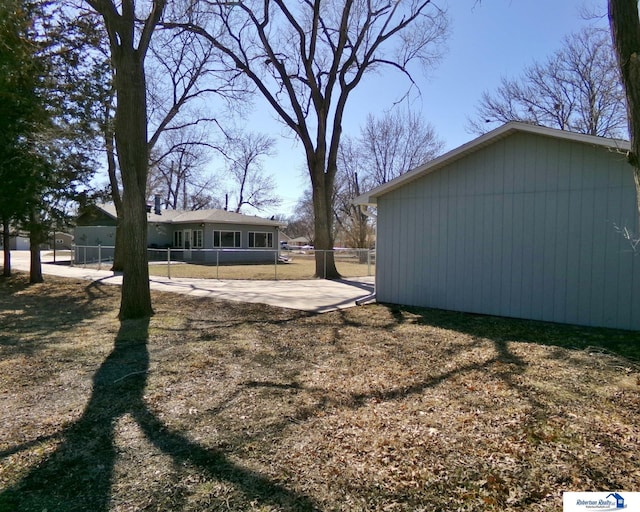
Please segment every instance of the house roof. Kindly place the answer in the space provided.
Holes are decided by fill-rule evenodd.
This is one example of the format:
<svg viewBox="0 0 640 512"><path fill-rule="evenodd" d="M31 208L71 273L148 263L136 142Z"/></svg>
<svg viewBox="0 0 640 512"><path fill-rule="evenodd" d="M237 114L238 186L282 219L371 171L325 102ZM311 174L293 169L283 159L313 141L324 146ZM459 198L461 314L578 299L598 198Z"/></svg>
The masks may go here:
<svg viewBox="0 0 640 512"><path fill-rule="evenodd" d="M159 216L153 210L147 214L148 221L155 223L179 224L192 223L241 224L279 227L286 226L283 222L269 219L216 209L194 210L196 211L163 209ZM95 206L111 217L117 219L116 209L114 203L104 204L97 205Z"/></svg>
<svg viewBox="0 0 640 512"><path fill-rule="evenodd" d="M426 175L442 168L454 162L515 133L529 133L597 146L612 150L627 152L631 149L628 141L600 137L572 132L520 122L510 122L440 156L398 177L355 198L353 204L370 205L375 205L379 197Z"/></svg>
<svg viewBox="0 0 640 512"><path fill-rule="evenodd" d="M300 244L309 244L310 242L309 238L304 236L299 236L294 238L290 238L289 242L293 244L293 245Z"/></svg>

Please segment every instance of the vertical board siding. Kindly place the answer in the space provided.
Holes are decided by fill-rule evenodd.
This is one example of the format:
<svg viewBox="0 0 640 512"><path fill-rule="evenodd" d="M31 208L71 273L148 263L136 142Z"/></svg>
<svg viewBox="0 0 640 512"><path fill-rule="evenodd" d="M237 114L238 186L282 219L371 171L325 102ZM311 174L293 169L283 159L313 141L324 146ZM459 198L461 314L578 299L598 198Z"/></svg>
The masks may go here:
<svg viewBox="0 0 640 512"><path fill-rule="evenodd" d="M378 201L377 294L379 301L576 324L640 329L640 254L635 254L619 232L624 227L638 233L634 185L631 169L620 154L582 143L526 133L514 133L380 197Z"/></svg>

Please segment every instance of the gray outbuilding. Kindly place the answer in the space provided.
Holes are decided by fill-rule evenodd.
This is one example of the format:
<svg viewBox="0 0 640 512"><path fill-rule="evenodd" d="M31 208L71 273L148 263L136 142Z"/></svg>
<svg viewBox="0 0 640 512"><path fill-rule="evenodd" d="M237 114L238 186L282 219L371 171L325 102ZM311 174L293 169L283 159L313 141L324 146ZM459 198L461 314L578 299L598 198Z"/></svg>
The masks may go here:
<svg viewBox="0 0 640 512"><path fill-rule="evenodd" d="M632 169L626 159L629 143L520 123L508 123L359 197L355 202L377 206L376 296L378 301L475 313L585 325L640 330L640 245L634 246L639 235L637 205Z"/></svg>

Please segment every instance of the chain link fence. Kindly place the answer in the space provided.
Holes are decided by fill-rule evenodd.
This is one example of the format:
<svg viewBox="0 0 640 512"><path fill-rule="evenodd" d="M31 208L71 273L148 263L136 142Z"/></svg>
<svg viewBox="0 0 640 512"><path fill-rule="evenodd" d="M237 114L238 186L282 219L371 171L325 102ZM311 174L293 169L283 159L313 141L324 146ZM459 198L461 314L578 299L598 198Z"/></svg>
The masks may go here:
<svg viewBox="0 0 640 512"><path fill-rule="evenodd" d="M336 249L327 251L304 247L291 247L284 249L197 249L173 248L148 248L148 256L151 274L169 277L192 277L222 279L309 279L314 277L316 269L316 258L319 257L320 265L319 277L325 278L330 255L332 252L338 272L345 277L356 277L371 276L375 274L375 251L368 249ZM110 268L113 262L115 246L74 245L72 249L71 265L104 269Z"/></svg>

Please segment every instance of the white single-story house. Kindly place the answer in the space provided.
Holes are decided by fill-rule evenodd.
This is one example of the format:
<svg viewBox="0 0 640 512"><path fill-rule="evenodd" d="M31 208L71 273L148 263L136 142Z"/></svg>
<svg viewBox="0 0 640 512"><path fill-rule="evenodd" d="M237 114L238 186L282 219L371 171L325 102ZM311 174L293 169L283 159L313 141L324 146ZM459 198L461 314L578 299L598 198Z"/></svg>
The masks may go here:
<svg viewBox="0 0 640 512"><path fill-rule="evenodd" d="M279 248L280 229L284 227L283 222L217 209L211 209L191 211L179 210L162 210L156 204L155 208L149 206L147 215L148 243L149 249L170 249L175 258L195 261L212 262L273 262ZM115 207L112 203L88 206L78 216L75 229L75 246L89 248L90 257L87 257L87 248L82 251L82 258L93 259L97 257L97 246L101 247L100 251L102 260L113 255L112 248L115 244L117 216ZM166 250L162 254L158 251L158 259L166 258Z"/></svg>
<svg viewBox="0 0 640 512"><path fill-rule="evenodd" d="M357 198L356 203L377 206L377 235L376 295L377 301L466 312L583 325L640 330L640 245L634 248L631 239L640 236L632 167L626 162L629 143L515 122L507 124L453 150Z"/></svg>

